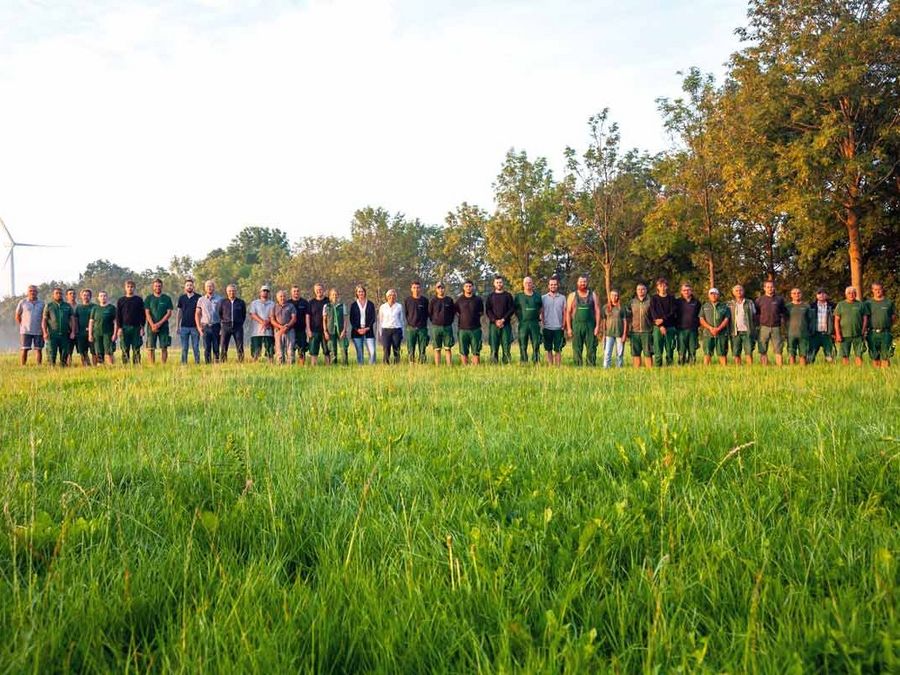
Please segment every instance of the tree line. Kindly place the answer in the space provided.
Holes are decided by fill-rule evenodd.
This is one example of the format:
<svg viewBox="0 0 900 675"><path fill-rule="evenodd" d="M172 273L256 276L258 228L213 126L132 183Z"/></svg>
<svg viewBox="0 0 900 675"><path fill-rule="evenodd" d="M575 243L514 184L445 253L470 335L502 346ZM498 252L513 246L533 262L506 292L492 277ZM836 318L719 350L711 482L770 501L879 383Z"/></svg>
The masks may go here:
<svg viewBox="0 0 900 675"><path fill-rule="evenodd" d="M440 278L456 292L468 278L483 292L494 274L504 274L515 288L529 274L541 285L554 273L571 289L578 274L587 272L601 294L662 276L704 287L742 283L752 293L769 277L783 290L798 284L808 291L821 286L835 294L848 284L862 288L877 278L895 295L900 283L900 3L871 0L751 0L746 25L737 31L744 47L731 56L722 82L694 67L682 73L682 96L656 101L671 147L658 155L622 146L618 124L609 107L588 118L582 145L561 149L564 170L556 176L545 157L532 157L523 149L509 149L493 184L493 210L465 202L450 210L440 225L370 205L353 213L349 235L306 236L292 244L281 229L251 226L201 259L174 256L168 267L137 272L101 259L90 264L72 286L106 290L114 297L120 294L125 278L133 278L143 294L158 276L170 292L180 287L185 276L238 284L244 296L252 296L263 283L309 290L318 280L335 287L348 299L359 282L377 297L416 278L429 286ZM14 304L5 302L2 316L11 317ZM42 297L57 281L42 286Z"/></svg>

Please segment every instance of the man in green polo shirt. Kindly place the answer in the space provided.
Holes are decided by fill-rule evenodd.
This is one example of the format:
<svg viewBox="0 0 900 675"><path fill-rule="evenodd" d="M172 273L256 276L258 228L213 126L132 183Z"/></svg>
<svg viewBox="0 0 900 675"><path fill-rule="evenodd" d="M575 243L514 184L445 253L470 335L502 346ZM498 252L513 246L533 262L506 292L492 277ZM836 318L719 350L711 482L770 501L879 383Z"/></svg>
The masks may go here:
<svg viewBox="0 0 900 675"><path fill-rule="evenodd" d="M704 354L704 364L709 366L714 355L718 357L719 363L723 366L727 365L727 358L729 342L729 336L728 325L730 321L730 312L727 304L721 301L719 289L711 288L708 293L708 301L703 304L700 310L699 320L702 332L702 339Z"/></svg>
<svg viewBox="0 0 900 675"><path fill-rule="evenodd" d="M866 301L869 317L868 348L873 365L877 367L889 367L893 348L892 325L897 315L894 303L885 296L883 286L879 281L871 285L872 297Z"/></svg>
<svg viewBox="0 0 900 675"><path fill-rule="evenodd" d="M531 363L539 363L539 347L541 340L541 334L540 323L542 311L542 299L540 294L535 292L533 279L529 276L523 279L523 292L517 293L514 299L515 311L518 321L518 338L521 364L528 362L528 348L530 343L533 349Z"/></svg>
<svg viewBox="0 0 900 675"><path fill-rule="evenodd" d="M834 311L835 331L835 341L839 346L843 365L848 365L851 349L855 355L855 362L857 366L862 366L862 355L865 348L864 338L868 328L868 306L859 300L856 287L850 286L845 289L845 300L838 303Z"/></svg>
<svg viewBox="0 0 900 675"><path fill-rule="evenodd" d="M800 365L807 365L810 348L810 339L814 319L809 304L802 300L802 291L798 288L793 288L790 293L791 302L786 305L789 361L792 365L799 361Z"/></svg>
<svg viewBox="0 0 900 675"><path fill-rule="evenodd" d="M83 289L80 294L81 302L75 309L77 328L76 340L75 342L77 351L81 358L82 366L96 365L97 360L93 344L89 339L88 332L89 324L91 315L96 305L91 302L92 297L92 293L91 289Z"/></svg>
<svg viewBox="0 0 900 675"><path fill-rule="evenodd" d="M171 344L171 338L169 328L169 319L173 313L174 307L171 297L166 294L162 293L162 280L158 278L152 282L152 293L146 297L144 302L146 318L146 327L148 334L148 344L150 363L155 363L155 350L158 344L161 350L161 359L163 364L167 363L168 348Z"/></svg>
<svg viewBox="0 0 900 675"><path fill-rule="evenodd" d="M108 302L108 294L101 290L98 294L98 304L93 306L88 326L88 338L94 347L94 352L99 363L105 361L112 366L114 362L114 353L117 330L117 308Z"/></svg>
<svg viewBox="0 0 900 675"><path fill-rule="evenodd" d="M71 304L64 300L61 287L55 287L52 292L52 300L44 306L42 321L42 330L44 339L47 344L51 366L55 366L58 357L62 366L66 366L68 362L68 352L70 344L74 340L77 330L76 318Z"/></svg>

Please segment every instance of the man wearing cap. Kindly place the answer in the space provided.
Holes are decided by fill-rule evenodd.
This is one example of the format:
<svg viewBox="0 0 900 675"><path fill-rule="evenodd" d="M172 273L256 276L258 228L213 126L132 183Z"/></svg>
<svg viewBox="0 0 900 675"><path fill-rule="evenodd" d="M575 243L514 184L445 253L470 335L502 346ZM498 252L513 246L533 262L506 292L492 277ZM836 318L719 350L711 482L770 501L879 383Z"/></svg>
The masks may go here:
<svg viewBox="0 0 900 675"><path fill-rule="evenodd" d="M111 366L114 362L114 353L117 331L117 308L109 303L106 291L100 290L98 294L98 304L93 307L88 326L88 339L92 342L97 360L101 364L104 360Z"/></svg>
<svg viewBox="0 0 900 675"><path fill-rule="evenodd" d="M535 364L539 362L539 347L541 340L541 331L540 324L543 304L541 295L534 292L534 281L529 275L523 279L523 292L517 293L514 299L515 314L518 320L518 339L521 363L527 363L529 342L533 350L531 362Z"/></svg>
<svg viewBox="0 0 900 675"><path fill-rule="evenodd" d="M149 331L148 344L150 363L155 363L155 350L158 344L161 350L161 359L163 364L167 363L168 348L171 344L171 340L169 328L169 319L173 312L174 307L171 298L166 294L162 293L162 280L158 278L152 282L152 293L146 297L145 302L146 326Z"/></svg>
<svg viewBox="0 0 900 675"><path fill-rule="evenodd" d="M295 336L294 347L294 351L298 356L301 365L305 363L305 358L308 348L308 341L306 333L306 317L309 312L309 304L307 300L301 296L301 291L300 287L296 285L291 285L289 302L294 305L296 312L296 326L294 330ZM324 344L326 356L328 352L326 340Z"/></svg>
<svg viewBox="0 0 900 675"><path fill-rule="evenodd" d="M677 315L678 309L675 298L668 294L668 284L665 278L661 277L656 281L657 294L650 298L650 316L653 323L653 342L654 366L662 367L664 355L666 365L672 365L677 341Z"/></svg>
<svg viewBox="0 0 900 675"><path fill-rule="evenodd" d="M567 336L572 339L574 364L580 367L583 363L583 352L586 353L586 359L589 366L595 366L598 340L600 328L600 304L596 293L588 287L588 280L587 275L583 274L578 277L575 290L569 295L566 314Z"/></svg>
<svg viewBox="0 0 900 675"><path fill-rule="evenodd" d="M423 296L421 282L415 279L410 286L411 295L404 300L404 308L408 357L410 363L426 363L426 348L428 341L428 332L427 325L428 321L429 303L428 299Z"/></svg>
<svg viewBox="0 0 900 675"><path fill-rule="evenodd" d="M799 361L799 365L807 365L809 351L809 340L813 319L809 304L802 300L802 291L798 288L793 288L790 293L791 302L786 305L789 362L793 365Z"/></svg>
<svg viewBox="0 0 900 675"><path fill-rule="evenodd" d="M119 298L117 302L117 310L118 340L121 350L123 364L127 364L130 360L133 365L141 362L140 353L141 347L143 343L144 327L146 320L145 304L142 298L135 294L135 283L131 280L127 280L124 287L125 295Z"/></svg>
<svg viewBox="0 0 900 675"><path fill-rule="evenodd" d="M474 283L470 280L466 280L463 286L463 294L456 299L455 310L458 316L458 325L461 361L463 365L479 365L482 345L482 336L481 319L484 314L484 303L481 297L474 293Z"/></svg>
<svg viewBox="0 0 900 675"><path fill-rule="evenodd" d="M698 338L698 333L700 325L699 320L701 305L698 299L694 297L691 285L687 283L683 283L680 290L681 296L676 300L677 316L677 340L679 360L680 365L696 362L696 353L699 347Z"/></svg>
<svg viewBox="0 0 900 675"><path fill-rule="evenodd" d="M782 350L783 352L782 325L787 315L784 299L780 296L775 294L775 283L771 280L766 280L763 284L764 294L756 299L755 303L758 317L759 342L758 347L760 355L760 361L763 366L768 364L768 345L771 343L775 356L776 364L780 366L783 362Z"/></svg>
<svg viewBox="0 0 900 675"><path fill-rule="evenodd" d="M542 331L543 343L548 365L561 366L561 352L565 342L565 332L566 300L565 296L559 292L559 279L558 275L552 275L548 283L548 292L541 297L542 307Z"/></svg>
<svg viewBox="0 0 900 675"><path fill-rule="evenodd" d="M196 310L200 295L194 291L194 282L193 278L186 278L184 284L184 293L179 296L176 307L179 313L177 325L181 347L181 361L183 365L187 363L189 347L193 352L195 364L199 364L200 360L199 341L199 332L196 322Z"/></svg>
<svg viewBox="0 0 900 675"><path fill-rule="evenodd" d="M31 284L27 290L26 297L17 304L15 312L15 320L19 330L21 351L20 360L21 365L26 365L29 350L35 350L37 364L41 366L44 343L42 324L45 303L39 299L37 286Z"/></svg>
<svg viewBox="0 0 900 675"><path fill-rule="evenodd" d="M889 367L893 347L892 326L897 316L894 302L885 296L883 286L880 282L876 282L871 285L872 297L866 301L869 318L868 346L873 365L877 367Z"/></svg>
<svg viewBox="0 0 900 675"><path fill-rule="evenodd" d="M752 356L756 331L756 305L750 300L745 297L743 285L738 284L733 287L732 291L733 299L727 303L730 316L731 350L734 356L734 365L741 365L742 354L746 365L752 364Z"/></svg>
<svg viewBox="0 0 900 675"><path fill-rule="evenodd" d="M713 355L717 356L721 365L727 365L728 342L728 326L730 319L730 313L727 305L720 300L720 291L716 288L711 288L708 293L708 300L701 308L699 320L703 333L704 365L710 365Z"/></svg>
<svg viewBox="0 0 900 675"><path fill-rule="evenodd" d="M325 307L328 303L328 298L325 297L324 286L320 283L316 283L313 288L314 292L314 296L309 302L309 311L306 318L306 326L309 345L310 365L316 365L318 360L319 351L322 349L324 340L324 317Z"/></svg>
<svg viewBox="0 0 900 675"><path fill-rule="evenodd" d="M835 333L835 341L839 346L843 364L848 366L851 349L855 355L855 362L857 366L862 366L862 355L865 348L865 337L867 333L869 316L867 305L859 300L857 289L852 286L845 288L845 300L838 303L834 311Z"/></svg>
<svg viewBox="0 0 900 675"><path fill-rule="evenodd" d="M260 287L259 298L252 302L249 309L251 322L250 345L251 359L256 363L259 359L264 350L266 358L271 362L274 354L274 331L272 323L272 318L275 303L270 298L270 288L267 284Z"/></svg>
<svg viewBox="0 0 900 675"><path fill-rule="evenodd" d="M442 351L447 366L452 365L452 348L454 344L453 323L456 313L456 306L452 298L445 295L445 285L439 281L435 286L435 296L430 299L428 307L428 316L432 324L431 337L434 348L434 357L435 365L440 365Z"/></svg>
<svg viewBox="0 0 900 675"><path fill-rule="evenodd" d="M42 332L44 340L47 344L49 353L50 365L55 366L59 356L60 366L68 365L67 353L71 342L76 334L77 328L75 316L70 304L64 300L61 287L55 287L52 292L52 300L44 305L42 320Z"/></svg>
<svg viewBox="0 0 900 675"><path fill-rule="evenodd" d="M833 338L834 322L834 306L829 300L827 292L820 287L816 292L816 300L810 304L812 316L812 326L808 359L809 363L813 363L820 348L823 352L827 363L832 363L834 356L834 342Z"/></svg>
<svg viewBox="0 0 900 675"><path fill-rule="evenodd" d="M645 367L652 367L652 352L651 343L653 323L650 312L650 300L647 286L640 282L636 287L636 293L627 310L627 317L629 322L630 344L634 368L641 367L642 361Z"/></svg>
<svg viewBox="0 0 900 675"><path fill-rule="evenodd" d="M91 289L83 289L80 294L81 303L75 309L75 313L77 328L76 340L75 341L76 349L81 358L82 366L96 365L97 361L93 344L89 337L89 325L91 314L96 306L92 301L92 293Z"/></svg>
<svg viewBox="0 0 900 675"><path fill-rule="evenodd" d="M220 347L221 359L223 363L227 361L228 351L230 342L234 340L238 363L244 362L244 325L247 314L246 302L237 296L237 287L234 283L226 285L226 296L220 305L221 331L221 343Z"/></svg>
<svg viewBox="0 0 900 675"><path fill-rule="evenodd" d="M219 309L223 298L215 293L215 281L207 280L204 285L205 294L198 299L195 314L196 324L203 338L205 364L213 363L213 355L216 363L219 361L220 354L219 350L221 341L221 320Z"/></svg>
<svg viewBox="0 0 900 675"><path fill-rule="evenodd" d="M485 313L489 322L489 341L492 363L497 364L501 346L502 348L502 363L506 364L510 363L510 349L512 338L511 319L515 312L515 303L512 295L504 289L504 280L501 275L495 275L493 282L494 290L490 293L485 301Z"/></svg>
<svg viewBox="0 0 900 675"><path fill-rule="evenodd" d="M276 363L284 365L289 357L291 364L295 363L294 341L295 337L294 327L297 322L297 313L295 305L287 300L287 294L282 289L276 292L276 301L271 320L274 330L275 354Z"/></svg>

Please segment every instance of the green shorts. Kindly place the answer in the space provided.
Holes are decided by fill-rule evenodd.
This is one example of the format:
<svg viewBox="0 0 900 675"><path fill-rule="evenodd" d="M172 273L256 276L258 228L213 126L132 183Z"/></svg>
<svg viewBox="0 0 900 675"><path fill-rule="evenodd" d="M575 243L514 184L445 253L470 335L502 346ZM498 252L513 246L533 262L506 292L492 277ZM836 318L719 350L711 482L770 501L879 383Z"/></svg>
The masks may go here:
<svg viewBox="0 0 900 675"><path fill-rule="evenodd" d="M703 348L705 356L718 356L723 357L727 356L729 343L729 339L727 333L720 333L716 337L704 332L703 339Z"/></svg>
<svg viewBox="0 0 900 675"><path fill-rule="evenodd" d="M124 352L130 349L139 350L143 343L140 331L140 327L134 326L124 326L122 329L121 347Z"/></svg>
<svg viewBox="0 0 900 675"><path fill-rule="evenodd" d="M809 338L805 336L790 337L790 335L787 340L789 356L796 357L807 358L809 351Z"/></svg>
<svg viewBox="0 0 900 675"><path fill-rule="evenodd" d="M758 350L761 356L765 356L768 350L768 346L771 341L774 353L778 354L782 353L784 344L780 327L760 326L759 331Z"/></svg>
<svg viewBox="0 0 900 675"><path fill-rule="evenodd" d="M472 330L459 330L460 353L464 356L469 356L470 352L475 356L479 356L482 346L482 331L480 328Z"/></svg>
<svg viewBox="0 0 900 675"><path fill-rule="evenodd" d="M87 334L80 334L76 336L76 349L79 355L86 358L89 354L95 354L95 349L93 343L88 340Z"/></svg>
<svg viewBox="0 0 900 675"><path fill-rule="evenodd" d="M643 356L648 358L652 355L651 342L651 333L647 332L632 332L630 336L630 342L631 352L633 357L639 357Z"/></svg>
<svg viewBox="0 0 900 675"><path fill-rule="evenodd" d="M168 325L160 327L159 331L155 333L148 329L147 328L148 348L152 350L157 348L157 346L162 349L170 347L172 342L168 326Z"/></svg>
<svg viewBox="0 0 900 675"><path fill-rule="evenodd" d="M849 358L851 354L851 348L857 358L861 358L865 350L865 340L860 336L855 336L853 337L844 337L840 345L840 353L842 358Z"/></svg>
<svg viewBox="0 0 900 675"><path fill-rule="evenodd" d="M892 357L893 345L893 339L891 331L882 329L879 333L871 329L868 334L868 346L871 359L875 361L888 360Z"/></svg>
<svg viewBox="0 0 900 675"><path fill-rule="evenodd" d="M455 343L452 326L442 326L432 325L431 337L433 344L435 350L447 349L448 350L452 348Z"/></svg>
<svg viewBox="0 0 900 675"><path fill-rule="evenodd" d="M274 355L274 336L252 336L250 339L250 344L251 358L258 359L262 354L264 349L266 358L272 359Z"/></svg>
<svg viewBox="0 0 900 675"><path fill-rule="evenodd" d="M98 358L102 359L108 356L112 356L115 350L115 344L111 335L94 335L94 339L93 346L94 352Z"/></svg>
<svg viewBox="0 0 900 675"><path fill-rule="evenodd" d="M549 353L550 352L561 353L562 350L565 344L565 335L563 329L542 329L542 335L544 350Z"/></svg>
<svg viewBox="0 0 900 675"><path fill-rule="evenodd" d="M739 358L743 355L751 358L753 353L754 342L751 334L747 332L740 332L736 335L731 336L731 351L736 358Z"/></svg>
<svg viewBox="0 0 900 675"><path fill-rule="evenodd" d="M308 352L312 357L318 357L320 350L322 349L324 337L322 332L312 332L310 339L309 337Z"/></svg>

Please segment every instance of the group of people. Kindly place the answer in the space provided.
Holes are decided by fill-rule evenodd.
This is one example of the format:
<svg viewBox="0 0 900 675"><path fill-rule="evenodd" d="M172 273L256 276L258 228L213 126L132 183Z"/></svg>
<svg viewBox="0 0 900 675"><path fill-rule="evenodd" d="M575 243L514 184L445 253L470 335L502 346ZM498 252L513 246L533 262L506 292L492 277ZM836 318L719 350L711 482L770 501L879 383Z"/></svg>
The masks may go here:
<svg viewBox="0 0 900 675"><path fill-rule="evenodd" d="M559 367L564 346L571 340L574 365L597 365L598 348L602 345L603 367L624 366L625 344L629 344L634 368L693 363L700 348L707 366L715 359L725 366L730 351L736 365L752 363L755 349L765 365L771 354L780 366L786 346L790 363L806 365L823 353L825 360L861 363L866 350L875 366L888 366L893 352L892 328L897 310L879 282L871 285L871 297L863 300L854 286L845 289L845 298L834 306L821 288L808 303L799 288L791 289L789 302L776 294L773 281L765 281L762 295L751 301L740 284L732 288L732 299L725 301L717 288L710 288L705 303L695 297L690 283L681 284L679 297L670 294L667 279L659 278L652 296L645 284L637 284L634 297L626 304L614 289L604 304L582 275L570 295L561 294L559 277L551 277L545 294L537 292L531 276L523 279L522 292L512 295L499 275L493 279L493 291L481 298L470 280L465 282L461 296L450 298L443 283L435 284L433 297L425 297L421 282L414 281L402 305L394 288L387 291L384 302L376 308L363 285L356 286L354 300L345 306L337 290L316 283L310 300L303 298L298 285L272 294L269 285L262 286L249 307L230 283L220 297L213 281L205 281L203 294L195 292L194 279L186 279L183 292L174 303L157 278L145 299L135 294L135 282L126 281L123 294L113 306L106 291L98 291L96 304L91 289L82 289L78 301L74 289L54 288L48 302L39 300L37 287L31 286L14 313L21 337L21 364L25 364L32 349L39 364L46 345L51 365L69 365L77 354L83 366L113 362L117 347L124 363L139 363L145 341L151 364L159 349L161 361L166 363L172 342L170 320L177 326L183 364L192 350L195 363L199 363L201 339L206 363L227 361L232 345L238 361L244 361L245 327L249 320L250 359L283 363L347 363L350 342L354 345L357 364L376 363L376 342L381 342L385 364L398 363L405 338L409 362L426 362L426 348L432 345L434 364L452 364L452 351L457 344L462 364L479 365L484 339L484 318L491 363L510 363L514 321L521 362L539 363L542 347L548 364Z"/></svg>

